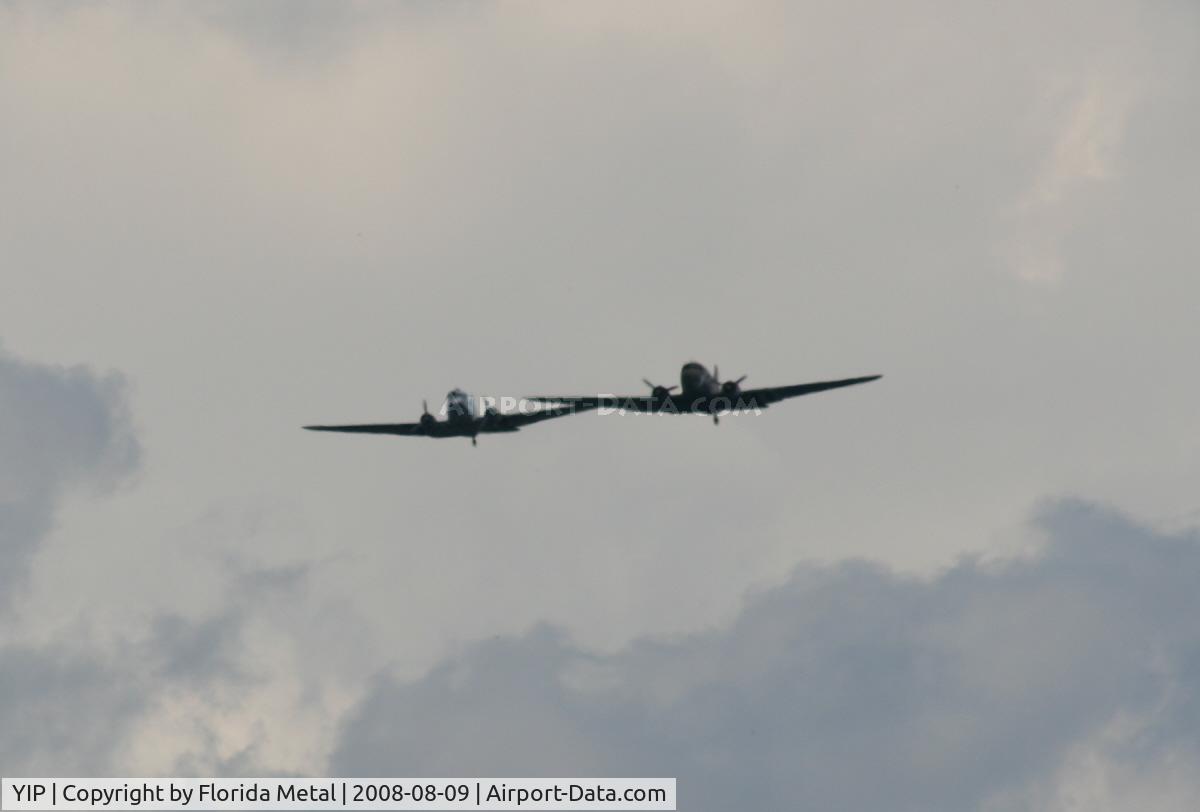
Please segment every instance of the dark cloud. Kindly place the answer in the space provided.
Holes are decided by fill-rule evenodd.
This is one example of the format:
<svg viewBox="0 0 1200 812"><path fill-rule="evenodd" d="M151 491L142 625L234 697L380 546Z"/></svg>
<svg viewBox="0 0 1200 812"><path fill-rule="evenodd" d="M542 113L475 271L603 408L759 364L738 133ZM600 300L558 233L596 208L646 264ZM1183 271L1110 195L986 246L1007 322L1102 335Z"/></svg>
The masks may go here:
<svg viewBox="0 0 1200 812"><path fill-rule="evenodd" d="M361 40L380 28L421 25L450 16L479 12L480 8L459 0L414 0L400 4L367 0L330 3L319 0L267 0L257 3L222 2L208 3L199 8L184 5L185 17L194 15L208 25L242 43L253 53L293 70L305 63L320 65L351 54Z"/></svg>
<svg viewBox="0 0 1200 812"><path fill-rule="evenodd" d="M37 544L51 526L61 497L73 488L109 489L138 466L139 446L131 427L125 385L118 375L100 376L83 367L68 368L24 362L0 351L0 604L7 604L26 573ZM7 771L38 763L73 772L102 770L113 753L113 746L144 706L145 699L123 663L68 644L14 644L0 645L0 762Z"/></svg>
<svg viewBox="0 0 1200 812"><path fill-rule="evenodd" d="M970 559L932 580L910 579L866 562L798 569L786 584L752 597L732 627L676 640L643 640L612 656L588 654L551 628L476 644L411 685L381 678L346 725L330 766L338 773L390 774L400 765L413 774L605 774L678 776L681 806L690 809L770 808L948 810L973 809L1051 781L1072 748L1092 739L1121 715L1143 720L1138 736L1125 743L1124 756L1156 761L1170 748L1195 748L1200 684L1200 633L1193 622L1200 610L1200 538L1164 535L1083 503L1065 503L1048 510L1039 522L1049 540L1037 558L993 565Z"/></svg>
<svg viewBox="0 0 1200 812"><path fill-rule="evenodd" d="M256 587L249 593L236 589L219 612L192 618L172 612L153 614L146 629L105 635L85 624L57 634L50 640L23 640L19 634L0 636L0 763L7 772L74 774L111 774L126 742L172 692L203 692L215 686L244 684L248 676L242 665L242 633L261 593L284 595L303 580L303 567L259 569L231 563L231 585ZM125 380L118 374L99 375L82 366L68 368L28 362L0 352L0 600L8 602L21 583L40 540L52 526L64 496L76 489L103 494L122 482L139 467L140 445L132 425ZM15 632L27 624L16 618Z"/></svg>
<svg viewBox="0 0 1200 812"><path fill-rule="evenodd" d="M0 647L0 763L8 774L26 772L35 766L59 774L103 773L111 764L115 747L145 708L146 699L136 672L130 673L128 667L88 653L81 653L62 646L31 646L15 645Z"/></svg>
<svg viewBox="0 0 1200 812"><path fill-rule="evenodd" d="M205 682L219 676L238 675L239 668L235 657L243 619L238 613L227 612L197 622L175 615L162 615L154 621L152 634L146 648L159 662L163 675L176 680L195 682Z"/></svg>
<svg viewBox="0 0 1200 812"><path fill-rule="evenodd" d="M0 763L8 774L103 775L119 772L123 750L160 705L175 692L201 692L230 684L243 685L244 675L237 664L245 613L231 610L216 617L193 620L173 615L155 617L145 638L106 643L87 635L73 635L52 643L0 645ZM203 751L202 728L194 749Z"/></svg>
<svg viewBox="0 0 1200 812"><path fill-rule="evenodd" d="M165 612L150 617L146 629L108 640L88 629L58 636L54 642L0 644L0 763L7 773L100 775L124 772L129 747L145 747L164 717L171 720L171 708L196 703L205 707L232 707L245 700L261 682L247 653L246 630L262 609L263 596L232 591L222 609L214 614L191 617ZM251 774L260 763L254 742L232 755L218 745L213 714L189 720L187 745L174 761L176 774ZM302 579L295 573L238 569L231 584L270 583L269 598L287 597Z"/></svg>
<svg viewBox="0 0 1200 812"><path fill-rule="evenodd" d="M146 738L159 713L179 699L237 702L251 689L256 675L247 663L244 636L247 624L268 604L291 601L294 592L304 586L307 566L260 567L238 560L224 561L227 589L219 608L208 613L150 612L145 626L106 632L85 619L59 629L51 638L25 638L28 607L18 604L13 627L0 629L0 763L6 773L100 775L120 772L129 747ZM139 468L140 444L132 424L125 380L118 374L99 375L86 368L35 364L0 353L0 579L0 601L7 603L22 583L39 542L53 525L64 496L76 490L106 494ZM177 763L187 772L248 771L254 748L233 754L219 753L208 719L195 725L193 740Z"/></svg>
<svg viewBox="0 0 1200 812"><path fill-rule="evenodd" d="M111 488L137 468L140 450L131 426L125 381L117 374L99 375L81 365L69 368L25 362L0 351L0 603L7 599L27 569L36 544L52 524L54 512L61 497L76 486L101 491Z"/></svg>

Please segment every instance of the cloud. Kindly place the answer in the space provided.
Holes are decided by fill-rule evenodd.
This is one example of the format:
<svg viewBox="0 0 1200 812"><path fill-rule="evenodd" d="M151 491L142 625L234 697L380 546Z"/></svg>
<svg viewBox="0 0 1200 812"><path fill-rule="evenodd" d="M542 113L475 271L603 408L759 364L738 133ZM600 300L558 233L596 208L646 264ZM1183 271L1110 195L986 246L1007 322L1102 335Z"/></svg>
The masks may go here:
<svg viewBox="0 0 1200 812"><path fill-rule="evenodd" d="M193 620L174 616L155 617L146 635L110 641L84 630L62 635L52 642L0 644L0 764L8 774L103 775L127 771L131 749L152 746L155 740L149 733L168 707L185 697L215 704L230 686L242 692L246 684L237 660L241 659L241 632L247 618L246 612L232 609L220 616ZM205 739L202 728L187 745L188 754L205 753Z"/></svg>
<svg viewBox="0 0 1200 812"><path fill-rule="evenodd" d="M1066 109L1053 137L1053 144L1036 175L1029 190L1015 207L1014 270L1019 277L1029 282L1050 283L1059 281L1065 270L1060 241L1069 228L1079 204L1070 197L1085 192L1091 184L1110 181L1137 94L1128 80L1091 78L1087 87L1073 94L1074 100L1066 104L1056 97L1052 107ZM1071 95L1060 90L1055 96Z"/></svg>
<svg viewBox="0 0 1200 812"><path fill-rule="evenodd" d="M231 594L219 611L188 616L172 611L151 612L144 627L115 630L96 628L90 617L38 634L27 621L28 606L13 601L42 539L54 525L65 496L75 492L108 493L138 469L141 445L132 425L126 380L118 374L99 375L87 368L37 364L0 353L0 575L0 601L16 604L0 626L0 763L7 774L109 774L124 762L166 707L186 697L201 704L217 704L228 695L241 695L252 681L243 644L244 627L267 600L284 597L304 580L304 567L261 568L237 560L226 563ZM182 749L202 753L201 736Z"/></svg>
<svg viewBox="0 0 1200 812"><path fill-rule="evenodd" d="M262 566L243 557L214 553L222 590L214 609L146 606L118 627L105 622L106 602L90 603L76 618L69 615L46 624L23 590L30 565L73 493L109 494L140 468L141 442L134 429L125 379L118 373L99 375L87 368L37 364L0 353L0 551L0 599L10 611L0 615L0 763L5 774L111 774L123 772L193 772L199 774L260 771L263 761L256 744L265 737L255 713L279 695L293 716L298 716L295 693L312 690L308 676L297 677L298 688L284 690L264 649L276 655L277 639L296 614L296 598L306 587L309 565ZM115 551L102 552L89 542L73 552L93 562L84 568L92 578L126 578ZM49 577L36 583L53 586L56 603L69 588Z"/></svg>
<svg viewBox="0 0 1200 812"><path fill-rule="evenodd" d="M61 497L73 489L107 491L136 469L141 451L132 430L125 382L119 374L98 375L82 365L68 368L25 362L0 351L0 604L10 596L27 569L37 543L49 529Z"/></svg>
<svg viewBox="0 0 1200 812"><path fill-rule="evenodd" d="M62 646L0 646L0 763L8 774L22 774L38 767L59 774L82 774L104 770L110 763L116 745L147 702L135 676L92 652L85 655Z"/></svg>
<svg viewBox="0 0 1200 812"><path fill-rule="evenodd" d="M1193 621L1200 609L1200 538L1160 534L1098 507L1070 501L1050 508L1038 521L1048 540L1038 556L996 565L969 559L931 580L912 578L863 562L797 569L785 585L754 595L728 628L673 640L641 639L616 655L588 654L551 627L471 645L415 683L382 678L347 722L330 767L338 773L389 774L400 764L411 774L669 775L679 777L681 805L691 809L769 808L949 810L980 808L1069 808L1069 799L1121 776L1145 778L1200 750L1200 634ZM1145 796L1197 802L1197 786L1175 771L1173 790Z"/></svg>
<svg viewBox="0 0 1200 812"><path fill-rule="evenodd" d="M298 716L300 700L254 649L271 648L280 626L261 627L272 602L293 600L304 573L239 567L230 580L231 590L223 610L191 617L173 613L152 613L145 623L117 635L99 632L84 621L57 633L51 641L0 641L0 762L7 774L103 775L139 773L202 774L249 774L284 770L259 751L265 735L257 714L279 697ZM236 585L263 584L266 594L240 594Z"/></svg>

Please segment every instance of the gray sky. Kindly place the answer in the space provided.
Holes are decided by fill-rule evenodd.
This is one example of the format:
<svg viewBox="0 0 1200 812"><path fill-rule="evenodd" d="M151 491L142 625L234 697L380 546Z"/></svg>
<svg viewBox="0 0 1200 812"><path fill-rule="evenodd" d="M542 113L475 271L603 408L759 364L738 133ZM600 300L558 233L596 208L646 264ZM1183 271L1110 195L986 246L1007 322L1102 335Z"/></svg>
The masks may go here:
<svg viewBox="0 0 1200 812"><path fill-rule="evenodd" d="M762 806L780 806L796 779L823 808L1039 808L1196 807L1200 787L1176 765L1196 753L1197 638L1189 630L1200 486L1198 226L1200 222L1200 13L1193 3L560 4L0 5L0 773L364 772L403 762L433 773L678 773L682 801L762 785ZM303 423L408 420L455 385L480 394L642 391L641 377L670 384L692 358L764 386L882 372L883 381L724 420L583 415L469 443L305 435ZM412 737L388 737L370 719L408 720ZM530 720L524 739L507 738L514 707ZM97 733L73 738L62 725L81 714ZM929 742L898 759L896 742Z"/></svg>

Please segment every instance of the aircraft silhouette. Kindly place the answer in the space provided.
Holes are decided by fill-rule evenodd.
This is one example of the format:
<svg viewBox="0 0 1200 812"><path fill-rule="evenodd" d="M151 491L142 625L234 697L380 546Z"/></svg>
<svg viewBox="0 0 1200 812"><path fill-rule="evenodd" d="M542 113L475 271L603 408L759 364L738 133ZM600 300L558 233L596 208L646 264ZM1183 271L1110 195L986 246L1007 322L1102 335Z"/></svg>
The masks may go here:
<svg viewBox="0 0 1200 812"><path fill-rule="evenodd" d="M459 388L448 392L445 403L446 420L440 420L428 412L427 403L423 401L423 413L417 423L330 425L304 426L306 430L316 431L396 435L403 436L423 436L435 438L470 437L473 446L477 444L477 435L489 433L512 433L527 425L585 410L589 407L568 405L546 408L534 412L501 414L489 405L481 415L476 415L473 398Z"/></svg>
<svg viewBox="0 0 1200 812"><path fill-rule="evenodd" d="M690 362L682 366L679 385L668 387L654 384L645 378L643 382L652 389L651 395L635 396L596 395L592 396L533 396L525 399L534 402L569 405L579 409L608 408L648 413L690 413L711 415L716 425L721 413L758 410L785 399L875 381L883 376L878 375L786 386L742 390L741 385L747 375L721 383L716 365L711 373L702 364Z"/></svg>

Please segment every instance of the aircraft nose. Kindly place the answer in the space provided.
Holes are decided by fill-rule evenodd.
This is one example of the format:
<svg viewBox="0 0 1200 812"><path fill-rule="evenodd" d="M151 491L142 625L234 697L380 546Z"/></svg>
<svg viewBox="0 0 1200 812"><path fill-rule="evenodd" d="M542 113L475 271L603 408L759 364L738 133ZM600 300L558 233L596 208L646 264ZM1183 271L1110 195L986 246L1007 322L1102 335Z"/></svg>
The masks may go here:
<svg viewBox="0 0 1200 812"><path fill-rule="evenodd" d="M690 362L682 367L680 375L681 382L685 388L696 388L693 386L703 380L707 375L707 371L703 366L696 362Z"/></svg>

